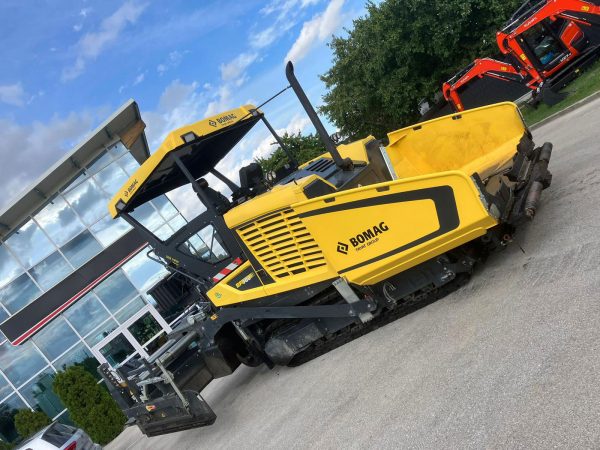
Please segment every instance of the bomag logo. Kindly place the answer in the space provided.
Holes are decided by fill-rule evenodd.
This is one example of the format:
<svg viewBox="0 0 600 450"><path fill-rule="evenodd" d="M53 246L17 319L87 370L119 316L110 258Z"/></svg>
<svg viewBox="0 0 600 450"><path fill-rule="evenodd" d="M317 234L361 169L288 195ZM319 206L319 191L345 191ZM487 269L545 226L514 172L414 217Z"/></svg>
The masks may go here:
<svg viewBox="0 0 600 450"><path fill-rule="evenodd" d="M232 120L236 119L238 117L234 114L227 114L216 119L216 121L220 124L224 124L229 122Z"/></svg>
<svg viewBox="0 0 600 450"><path fill-rule="evenodd" d="M365 230L352 237L348 240L351 246L357 251L359 251L379 241L379 235L388 231L389 231L389 227L382 220L379 224ZM344 242L338 242L337 247L337 251L345 255L348 254L349 246Z"/></svg>
<svg viewBox="0 0 600 450"><path fill-rule="evenodd" d="M127 197L128 197L138 184L138 180L136 178L131 184L124 192L124 196Z"/></svg>
<svg viewBox="0 0 600 450"><path fill-rule="evenodd" d="M235 284L235 288L238 289L242 286L247 283L255 277L255 274L253 273L249 273L249 274L236 283Z"/></svg>

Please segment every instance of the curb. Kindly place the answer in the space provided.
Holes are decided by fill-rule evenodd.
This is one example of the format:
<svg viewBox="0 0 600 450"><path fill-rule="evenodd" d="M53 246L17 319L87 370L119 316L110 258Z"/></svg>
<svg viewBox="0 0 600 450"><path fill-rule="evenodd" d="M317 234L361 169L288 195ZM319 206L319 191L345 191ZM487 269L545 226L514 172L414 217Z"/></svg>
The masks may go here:
<svg viewBox="0 0 600 450"><path fill-rule="evenodd" d="M532 125L528 128L532 131L556 119L565 115L574 110L599 98L600 98L600 90L576 102L571 105Z"/></svg>

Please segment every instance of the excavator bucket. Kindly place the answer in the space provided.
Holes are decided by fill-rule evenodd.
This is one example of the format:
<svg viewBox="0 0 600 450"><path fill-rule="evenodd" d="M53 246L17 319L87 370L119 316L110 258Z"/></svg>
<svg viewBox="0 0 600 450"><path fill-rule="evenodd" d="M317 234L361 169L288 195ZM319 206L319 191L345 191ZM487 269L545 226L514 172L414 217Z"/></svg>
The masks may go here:
<svg viewBox="0 0 600 450"><path fill-rule="evenodd" d="M559 92L555 91L552 87L542 87L538 95L543 103L549 106L553 106L565 99L569 94L566 92Z"/></svg>

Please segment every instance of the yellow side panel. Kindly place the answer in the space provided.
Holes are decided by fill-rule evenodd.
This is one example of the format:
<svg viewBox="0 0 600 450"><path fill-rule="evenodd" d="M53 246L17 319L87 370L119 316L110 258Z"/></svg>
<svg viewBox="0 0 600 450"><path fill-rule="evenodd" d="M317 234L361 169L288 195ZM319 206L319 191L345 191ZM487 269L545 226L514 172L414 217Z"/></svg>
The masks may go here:
<svg viewBox="0 0 600 450"><path fill-rule="evenodd" d="M254 220L239 227L235 231L273 282L253 288L233 289L226 278L207 293L216 306L237 304L289 291L344 276L351 282L361 285L371 285L444 253L480 236L498 223L481 204L480 195L473 181L461 172L456 171L366 186L292 204L287 208L267 214L256 214ZM241 268L229 277L235 276Z"/></svg>
<svg viewBox="0 0 600 450"><path fill-rule="evenodd" d="M359 162L368 162L368 158L366 150L366 144L375 139L372 135L348 144L342 144L336 147L342 158L349 158L354 161ZM312 162L321 158L327 158L331 159L331 153L327 152L299 166L302 168L309 165Z"/></svg>
<svg viewBox="0 0 600 450"><path fill-rule="evenodd" d="M242 290L240 285L236 289L236 285L231 286L230 280L236 277L241 272L251 268L251 262L247 261L240 266L226 277L220 281L217 285L208 291L207 294L210 300L215 306L220 307L238 303L249 300L261 298L266 295L263 286L260 286L249 289ZM257 275L252 271L253 277Z"/></svg>
<svg viewBox="0 0 600 450"><path fill-rule="evenodd" d="M389 144L387 151L398 178L405 178L452 170L459 170L470 176L475 172L485 179L510 165L517 145L527 129L515 104L506 102L474 109L436 119L389 133Z"/></svg>
<svg viewBox="0 0 600 450"><path fill-rule="evenodd" d="M304 187L320 177L316 175L311 175L295 182L289 183L285 185L276 185L269 191L245 202L229 211L224 215L224 219L228 227L232 229L246 222L279 209L286 208L295 203L305 200ZM330 184L326 180L321 180Z"/></svg>
<svg viewBox="0 0 600 450"><path fill-rule="evenodd" d="M361 285L368 285L376 283L478 237L498 223L481 204L478 190L472 180L461 172L453 171L428 176L390 182L349 190L292 206L314 238L334 272L347 277L348 281Z"/></svg>

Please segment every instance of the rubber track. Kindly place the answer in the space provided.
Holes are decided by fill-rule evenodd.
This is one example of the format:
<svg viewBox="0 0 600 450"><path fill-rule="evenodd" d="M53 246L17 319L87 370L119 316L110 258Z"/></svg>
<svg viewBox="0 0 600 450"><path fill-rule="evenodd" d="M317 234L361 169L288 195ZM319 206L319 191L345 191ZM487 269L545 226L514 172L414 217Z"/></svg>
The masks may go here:
<svg viewBox="0 0 600 450"><path fill-rule="evenodd" d="M457 275L455 279L443 286L425 293L420 294L416 300L404 303L393 308L380 311L378 315L368 322L356 324L342 330L333 336L327 337L315 342L311 346L294 356L294 357L287 366L292 367L296 367L312 360L359 337L364 335L388 324L436 301L455 291L466 284L470 278L470 274L463 273Z"/></svg>

